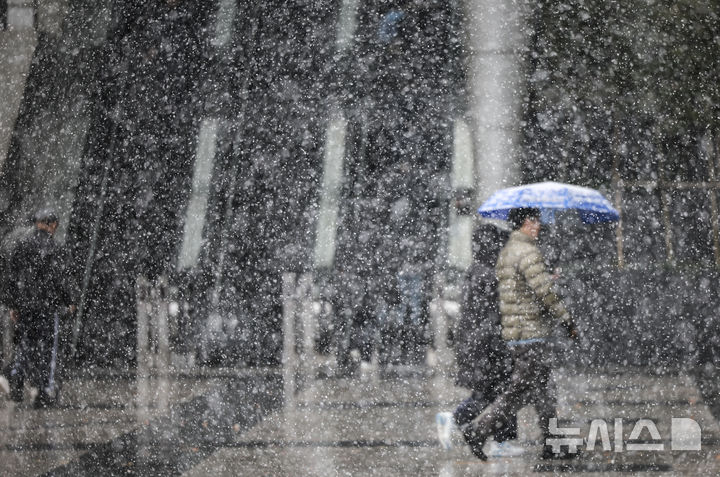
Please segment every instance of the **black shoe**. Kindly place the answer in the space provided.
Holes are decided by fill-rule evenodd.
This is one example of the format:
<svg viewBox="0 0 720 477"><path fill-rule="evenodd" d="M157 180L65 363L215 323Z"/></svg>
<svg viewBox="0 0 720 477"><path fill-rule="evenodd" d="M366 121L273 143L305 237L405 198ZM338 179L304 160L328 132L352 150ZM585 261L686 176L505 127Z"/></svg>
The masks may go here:
<svg viewBox="0 0 720 477"><path fill-rule="evenodd" d="M553 450L553 446L545 445L541 454L540 455L540 459L545 460L555 459L556 460L562 460L573 459L578 457L580 453L580 449L578 447L577 452L571 453L568 448L564 447L564 446L560 448L560 452L556 453Z"/></svg>
<svg viewBox="0 0 720 477"><path fill-rule="evenodd" d="M39 392L33 404L35 409L42 409L56 407L59 401L59 397L57 392L52 395L48 394L44 390Z"/></svg>
<svg viewBox="0 0 720 477"><path fill-rule="evenodd" d="M479 460L483 461L487 461L487 456L482 449L485 443L485 439L480 437L474 430L470 424L462 431L463 436L471 451Z"/></svg>

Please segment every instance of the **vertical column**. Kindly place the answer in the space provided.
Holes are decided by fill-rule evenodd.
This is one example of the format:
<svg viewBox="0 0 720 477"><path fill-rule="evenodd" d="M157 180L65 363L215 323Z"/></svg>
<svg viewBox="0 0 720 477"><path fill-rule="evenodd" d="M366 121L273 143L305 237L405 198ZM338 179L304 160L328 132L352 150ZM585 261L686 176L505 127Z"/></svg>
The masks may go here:
<svg viewBox="0 0 720 477"><path fill-rule="evenodd" d="M283 294L283 341L282 364L284 395L284 408L289 411L292 411L295 401L295 394L297 390L296 376L296 372L298 365L298 357L296 345L295 320L297 307L296 298L296 292L297 278L294 273L285 273L283 276L283 286L282 290Z"/></svg>
<svg viewBox="0 0 720 477"><path fill-rule="evenodd" d="M0 140L0 174L7 156L13 131L22 102L26 81L37 40L33 25L33 12L31 0L0 0L4 3L7 31L0 32L0 69L3 73L3 80L0 84ZM2 191L0 191L0 201L7 200Z"/></svg>
<svg viewBox="0 0 720 477"><path fill-rule="evenodd" d="M474 189L474 169L473 140L471 131L467 122L462 119L456 119L454 127L453 142L452 189L458 193ZM464 270L470 265L472 258L472 231L476 206L472 204L469 211L459 214L457 208L450 208L450 230L448 248L448 255L450 264L453 268ZM468 205L463 203L463 207Z"/></svg>
<svg viewBox="0 0 720 477"><path fill-rule="evenodd" d="M466 0L465 28L468 33L469 66L468 89L470 95L469 116L473 131L476 156L476 175L478 199L484 200L496 189L512 185L519 179L517 163L520 157L519 135L521 116L521 103L524 91L522 72L523 61L521 51L526 42L522 29L524 20L520 2L512 0Z"/></svg>
<svg viewBox="0 0 720 477"><path fill-rule="evenodd" d="M297 362L295 369L295 386L297 392L306 389L312 382L316 365L314 353L314 338L317 327L313 310L313 273L304 273L297 276L296 288L294 293L293 324L295 355Z"/></svg>
<svg viewBox="0 0 720 477"><path fill-rule="evenodd" d="M151 411L153 403L152 395L151 370L152 349L150 336L151 332L152 307L151 286L146 277L138 276L136 282L137 346L136 391L135 399L136 425L142 430L147 426L152 416ZM140 431L138 435L138 439L135 457L138 465L143 465L148 462L151 457L150 450L149 433Z"/></svg>
<svg viewBox="0 0 720 477"><path fill-rule="evenodd" d="M316 268L322 267L327 268L331 267L334 261L335 244L338 209L338 197L343 171L343 161L345 154L345 143L347 132L347 121L338 103L337 98L330 98L328 107L330 111L325 137L325 150L323 168L323 179L318 216L314 259ZM357 14L358 0L342 0L341 8L338 18L335 46L337 59L347 53L351 46L357 25Z"/></svg>
<svg viewBox="0 0 720 477"><path fill-rule="evenodd" d="M137 327L137 341L136 396L137 422L140 426L149 419L150 391L150 342L149 338L150 322L150 307L149 303L150 293L150 283L143 277L138 277L136 284L136 305Z"/></svg>
<svg viewBox="0 0 720 477"><path fill-rule="evenodd" d="M453 128L453 153L451 177L451 185L455 194L456 206L450 208L448 235L448 263L451 270L457 274L456 279L449 281L456 286L460 283L461 273L472 264L472 238L476 212L476 201L470 197L470 193L475 190L474 168L473 139L470 127L465 119L457 118ZM436 364L443 373L450 371L453 364L453 353L447 343L448 330L453 326L452 319L444 306L448 283L439 283L436 289L441 290L445 287L445 293L437 293L431 304L431 321L433 325L435 340ZM460 293L458 288L449 295L455 297ZM443 378L448 376L442 373Z"/></svg>
<svg viewBox="0 0 720 477"><path fill-rule="evenodd" d="M9 29L24 28L35 28L35 10L33 6L33 0L7 0L7 24Z"/></svg>
<svg viewBox="0 0 720 477"><path fill-rule="evenodd" d="M169 375L171 362L168 297L168 283L166 277L162 276L152 285L145 277L138 277L136 284L137 342L136 398L137 418L138 424L143 425L152 417L152 409L157 413L166 412L169 408L169 396L170 392Z"/></svg>
<svg viewBox="0 0 720 477"><path fill-rule="evenodd" d="M334 259L338 205L338 197L343 171L343 159L345 152L345 141L347 126L347 122L338 108L334 108L327 126L325 145L325 153L323 169L323 177L316 236L315 253L315 266L328 268L332 266Z"/></svg>
<svg viewBox="0 0 720 477"><path fill-rule="evenodd" d="M237 4L235 0L220 0L219 3L216 19L214 36L211 41L212 44L217 47L223 47L228 45L232 35L232 28L237 8Z"/></svg>
<svg viewBox="0 0 720 477"><path fill-rule="evenodd" d="M337 27L336 44L336 48L339 53L349 48L352 42L357 25L357 12L359 0L342 0L342 4Z"/></svg>
<svg viewBox="0 0 720 477"><path fill-rule="evenodd" d="M154 330L156 338L156 350L154 362L154 366L157 376L158 382L156 388L156 409L159 411L166 411L169 407L169 375L168 375L170 364L170 342L168 320L169 316L168 311L168 285L166 277L162 276L158 278L154 287L153 294L153 314Z"/></svg>
<svg viewBox="0 0 720 477"><path fill-rule="evenodd" d="M203 232L210 187L214 165L219 123L216 118L209 118L202 121L198 136L195 165L192 184L192 191L185 217L183 238L178 259L178 269L195 267L202 246Z"/></svg>

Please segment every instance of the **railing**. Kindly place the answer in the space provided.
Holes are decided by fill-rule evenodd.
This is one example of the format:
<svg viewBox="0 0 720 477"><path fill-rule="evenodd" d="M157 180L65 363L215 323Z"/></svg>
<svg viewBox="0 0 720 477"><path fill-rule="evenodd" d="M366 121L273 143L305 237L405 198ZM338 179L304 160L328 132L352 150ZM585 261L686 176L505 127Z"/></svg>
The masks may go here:
<svg viewBox="0 0 720 477"><path fill-rule="evenodd" d="M178 329L178 315L173 308L183 308L166 276L151 282L144 277L138 277L136 284L137 314L137 403L150 413L152 409L160 411L167 409L169 391L168 384L173 374L185 371L198 371L191 360L184 362L173 346L173 337ZM305 388L320 374L331 375L342 372L335 353L324 354L317 351L316 342L321 326L322 295L312 273L283 273L282 278L282 331L283 335L282 352L282 372L286 405L291 405L299 391ZM448 331L452 324L447 312L441 286L436 283L437 296L430 301L428 326L434 338L434 346L428 346L426 363L419 366L427 377L448 377L454 368L454 355L447 342ZM377 364L378 337L374 346L375 352L371 367L361 367L354 376L362 380L377 379L382 371ZM340 346L336 337L335 347ZM143 420L151 417L142 415Z"/></svg>
<svg viewBox="0 0 720 477"><path fill-rule="evenodd" d="M283 277L283 340L282 365L286 399L293 400L297 393L308 384L308 380L320 374L321 368L324 374L333 374L341 372L339 364L332 355L322 356L315 351L315 339L320 328L318 308L322 309L321 297L310 273L303 274L285 273ZM434 338L434 346L428 346L426 364L421 366L428 377L449 377L455 368L454 354L447 341L448 332L453 323L447 311L441 286L436 286L437 294L430 302L428 326ZM360 367L358 379L378 379L380 370L376 362L368 369ZM374 361L376 361L379 337L374 344ZM340 346L336 339L335 346Z"/></svg>
<svg viewBox="0 0 720 477"><path fill-rule="evenodd" d="M143 277L138 277L136 284L137 319L137 405L139 410L144 409L146 413L138 412L138 420L148 420L151 407L160 411L168 409L169 383L169 375L171 368L170 325L169 325L171 294L166 277L159 277L153 284ZM157 386L150 385L156 380Z"/></svg>

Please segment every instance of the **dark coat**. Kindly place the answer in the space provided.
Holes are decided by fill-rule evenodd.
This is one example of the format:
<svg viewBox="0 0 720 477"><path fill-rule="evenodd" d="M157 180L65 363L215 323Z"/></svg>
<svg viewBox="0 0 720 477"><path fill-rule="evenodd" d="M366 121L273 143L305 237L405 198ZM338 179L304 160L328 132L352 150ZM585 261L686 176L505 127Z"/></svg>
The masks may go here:
<svg viewBox="0 0 720 477"><path fill-rule="evenodd" d="M20 242L34 233L35 227L26 225L17 227L5 235L0 242L0 279L0 303L9 307L13 300L14 288L14 280L11 273L13 254Z"/></svg>
<svg viewBox="0 0 720 477"><path fill-rule="evenodd" d="M455 326L454 334L456 359L458 367L457 384L483 394L491 395L508 379L512 366L506 346L501 337L500 317L498 307L498 293L495 266L498 255L505 243L509 234L491 224L482 224L475 229L473 237L473 263L467 272L464 281L460 317Z"/></svg>
<svg viewBox="0 0 720 477"><path fill-rule="evenodd" d="M49 233L36 228L33 233L19 242L14 250L10 261L6 304L19 312L18 331L22 333L44 333L53 329L53 313L60 312L73 303L73 291L72 282L67 271L67 259L62 247L57 244Z"/></svg>
<svg viewBox="0 0 720 477"><path fill-rule="evenodd" d="M466 275L463 293L463 298L460 318L456 326L455 336L456 342L455 348L458 371L456 384L484 394L491 394L506 381L512 368L507 348L501 337L500 317L497 306L497 282L495 278L494 268L480 263L474 263Z"/></svg>

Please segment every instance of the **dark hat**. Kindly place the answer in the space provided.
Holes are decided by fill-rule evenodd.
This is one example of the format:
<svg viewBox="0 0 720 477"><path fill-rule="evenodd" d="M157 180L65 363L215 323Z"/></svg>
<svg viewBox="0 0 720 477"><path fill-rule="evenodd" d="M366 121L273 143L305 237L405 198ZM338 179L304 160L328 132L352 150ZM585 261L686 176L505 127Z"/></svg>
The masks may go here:
<svg viewBox="0 0 720 477"><path fill-rule="evenodd" d="M521 207L517 208L511 209L508 216L508 220L513 230L519 229L527 218L533 218L540 219L541 215L541 212L539 208L531 207Z"/></svg>
<svg viewBox="0 0 720 477"><path fill-rule="evenodd" d="M42 223L49 224L53 223L58 222L58 218L54 210L47 208L49 209L41 209L37 211L33 215L32 219L34 223Z"/></svg>

